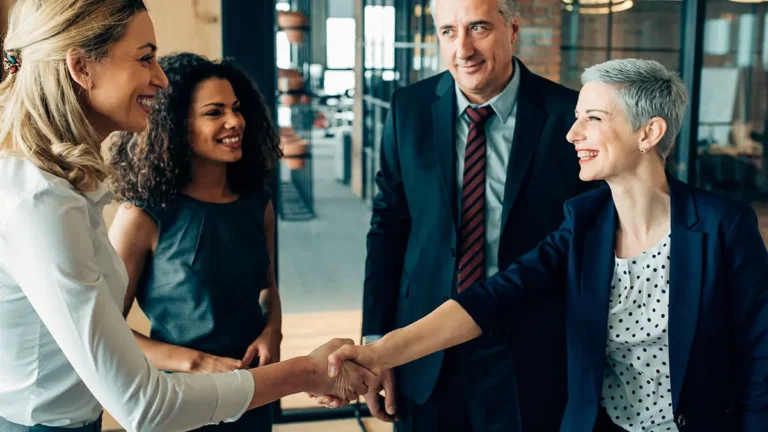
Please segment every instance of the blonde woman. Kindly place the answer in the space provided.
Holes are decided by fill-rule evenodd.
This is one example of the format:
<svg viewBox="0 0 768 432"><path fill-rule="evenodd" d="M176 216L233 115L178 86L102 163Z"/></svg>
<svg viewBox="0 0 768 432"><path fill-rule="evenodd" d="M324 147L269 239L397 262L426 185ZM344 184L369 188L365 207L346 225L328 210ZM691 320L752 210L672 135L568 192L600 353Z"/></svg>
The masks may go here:
<svg viewBox="0 0 768 432"><path fill-rule="evenodd" d="M142 0L19 0L11 10L4 62L7 76L0 86L0 348L0 431L99 431L102 405L128 430L155 431L185 430L238 419L245 411L297 392L330 393L348 399L366 393L370 372L349 365L343 379L329 379L325 372L328 353L350 341L334 340L305 356L261 368L217 374L163 374L149 365L120 313L128 280L124 264L110 244L102 217L102 208L112 197L103 184L107 173L99 153L100 143L111 133L118 130L138 132L145 128L155 92L167 86L167 80L155 57L156 45L153 26Z"/></svg>

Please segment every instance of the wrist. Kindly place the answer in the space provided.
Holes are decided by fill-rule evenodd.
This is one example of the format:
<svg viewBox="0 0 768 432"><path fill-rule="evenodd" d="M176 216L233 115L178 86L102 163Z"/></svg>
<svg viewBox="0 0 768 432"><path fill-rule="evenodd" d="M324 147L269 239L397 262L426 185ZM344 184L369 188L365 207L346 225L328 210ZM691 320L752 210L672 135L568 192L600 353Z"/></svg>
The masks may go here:
<svg viewBox="0 0 768 432"><path fill-rule="evenodd" d="M190 354L187 359L184 363L184 371L190 373L194 373L198 372L201 368L204 361L205 354L199 351L195 351Z"/></svg>
<svg viewBox="0 0 768 432"><path fill-rule="evenodd" d="M277 339L277 340L282 341L283 335L282 336L281 326L278 324L269 323L263 328L262 334L270 336Z"/></svg>
<svg viewBox="0 0 768 432"><path fill-rule="evenodd" d="M312 356L306 355L308 356L301 356L296 358L297 361L298 375L305 377L305 381L309 384L308 389L302 389L302 391L311 392L311 389L315 389L322 386L322 385L328 378L327 373L327 365L321 364L322 362L318 359Z"/></svg>

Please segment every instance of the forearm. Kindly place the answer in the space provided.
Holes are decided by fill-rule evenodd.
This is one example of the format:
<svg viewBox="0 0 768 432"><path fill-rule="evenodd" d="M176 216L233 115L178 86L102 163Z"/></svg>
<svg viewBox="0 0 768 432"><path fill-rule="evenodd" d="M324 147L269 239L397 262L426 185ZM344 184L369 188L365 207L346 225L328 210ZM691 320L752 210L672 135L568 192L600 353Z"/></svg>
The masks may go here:
<svg viewBox="0 0 768 432"><path fill-rule="evenodd" d="M457 303L451 300L445 303L424 318L404 328L393 331L371 345L376 350L377 364L384 369L390 369L434 353L471 340L481 335L481 330L468 313Z"/></svg>
<svg viewBox="0 0 768 432"><path fill-rule="evenodd" d="M175 372L181 372L194 373L199 358L202 353L192 349L169 344L151 339L134 330L133 333L139 346L144 354L153 366L160 370Z"/></svg>
<svg viewBox="0 0 768 432"><path fill-rule="evenodd" d="M270 403L289 395L308 391L312 388L312 384L319 379L320 375L324 373L305 355L269 365L256 368L250 370L254 380L255 390L253 398L248 409L259 407Z"/></svg>
<svg viewBox="0 0 768 432"><path fill-rule="evenodd" d="M278 289L274 285L262 290L260 296L260 303L267 320L265 331L272 331L281 334L282 328L282 318L281 301Z"/></svg>

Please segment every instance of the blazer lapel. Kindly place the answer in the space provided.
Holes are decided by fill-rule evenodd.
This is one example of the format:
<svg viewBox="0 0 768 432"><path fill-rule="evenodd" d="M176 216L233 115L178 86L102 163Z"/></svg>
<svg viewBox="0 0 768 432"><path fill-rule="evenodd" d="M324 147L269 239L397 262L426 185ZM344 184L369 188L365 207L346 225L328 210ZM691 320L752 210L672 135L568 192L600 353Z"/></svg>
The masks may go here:
<svg viewBox="0 0 768 432"><path fill-rule="evenodd" d="M511 209L517 197L524 179L531 160L537 149L542 130L548 114L540 108L536 102L538 97L537 89L532 86L532 73L518 60L519 70L515 72L521 74L518 94L516 121L507 169L501 223L502 231L505 227Z"/></svg>
<svg viewBox="0 0 768 432"><path fill-rule="evenodd" d="M614 270L615 233L617 228L617 218L612 198L598 215L593 226L585 234L585 238L582 254L583 263L581 271L580 288L582 305L581 309L584 317L587 354L590 360L594 390L599 397L601 391L605 354L605 343L607 336L607 324L611 286Z"/></svg>
<svg viewBox="0 0 768 432"><path fill-rule="evenodd" d="M702 287L704 233L690 230L699 220L693 196L688 186L668 175L671 200L671 233L669 327L670 372L673 406L677 407L685 375L688 361L697 323Z"/></svg>
<svg viewBox="0 0 768 432"><path fill-rule="evenodd" d="M432 106L432 120L433 136L432 149L434 156L438 163L442 179L442 189L455 226L457 222L456 183L455 133L456 109L456 98L453 79L449 73L445 72L437 87L438 98Z"/></svg>

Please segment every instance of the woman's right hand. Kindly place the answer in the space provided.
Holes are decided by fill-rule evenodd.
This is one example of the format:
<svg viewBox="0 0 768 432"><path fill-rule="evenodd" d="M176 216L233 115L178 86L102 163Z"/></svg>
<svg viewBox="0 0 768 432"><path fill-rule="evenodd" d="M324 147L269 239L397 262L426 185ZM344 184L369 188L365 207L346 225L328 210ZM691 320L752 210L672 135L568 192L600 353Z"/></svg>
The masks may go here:
<svg viewBox="0 0 768 432"><path fill-rule="evenodd" d="M232 372L239 369L243 369L246 367L241 360L207 354L200 351L192 360L190 367L190 372L195 373L223 373Z"/></svg>

